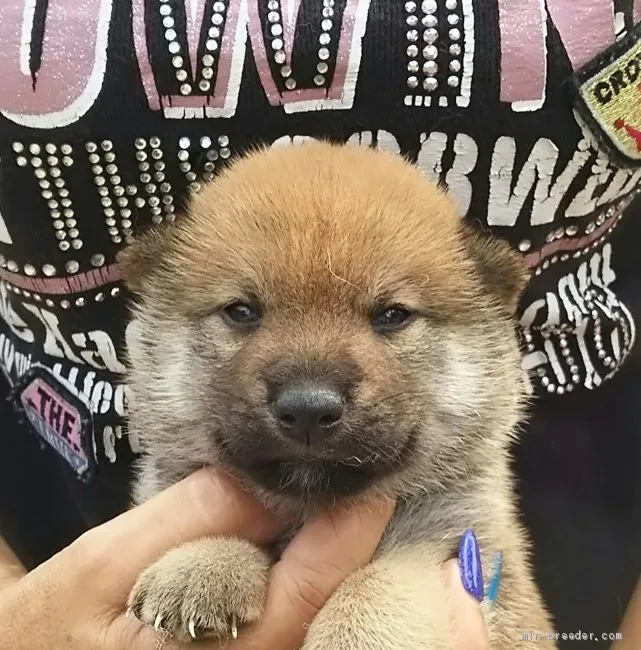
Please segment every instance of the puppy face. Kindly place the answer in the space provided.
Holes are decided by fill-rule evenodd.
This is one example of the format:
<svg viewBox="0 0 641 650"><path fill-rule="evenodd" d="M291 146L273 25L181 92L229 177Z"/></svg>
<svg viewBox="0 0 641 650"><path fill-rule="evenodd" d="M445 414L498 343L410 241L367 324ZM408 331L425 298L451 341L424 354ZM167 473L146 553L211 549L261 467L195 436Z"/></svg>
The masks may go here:
<svg viewBox="0 0 641 650"><path fill-rule="evenodd" d="M502 244L482 240L461 223L448 198L399 157L364 149L317 143L260 152L240 160L194 198L185 217L140 239L121 254L120 270L137 296L128 344L134 400L130 421L158 466L186 472L203 463L223 464L266 493L320 501L376 490L396 494L440 486L470 473L503 441L519 416L522 387L511 313L526 276L519 258Z"/></svg>

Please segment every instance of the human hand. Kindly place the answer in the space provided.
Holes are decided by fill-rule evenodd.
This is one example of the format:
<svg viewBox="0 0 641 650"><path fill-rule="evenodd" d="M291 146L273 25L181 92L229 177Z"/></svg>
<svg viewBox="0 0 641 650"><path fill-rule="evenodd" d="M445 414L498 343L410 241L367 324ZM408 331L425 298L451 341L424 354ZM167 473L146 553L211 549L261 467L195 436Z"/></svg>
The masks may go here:
<svg viewBox="0 0 641 650"><path fill-rule="evenodd" d="M248 495L242 492L226 478L208 470L203 470L167 490L145 504L85 534L76 542L20 580L15 572L0 583L0 637L15 650L150 650L159 646L157 633L124 614L126 597L140 571L175 545L206 535L231 534L265 544L278 533L278 523ZM300 647L308 624L346 575L369 561L392 511L391 503L381 508L347 511L321 516L304 527L274 568L264 617L231 645L230 650L288 649ZM489 642L479 605L463 588L457 560L446 565L447 582L456 604L456 627L460 634L458 650L488 650ZM168 641L163 647L170 650L186 647ZM217 645L198 644L203 649Z"/></svg>
<svg viewBox="0 0 641 650"><path fill-rule="evenodd" d="M466 591L463 585L460 568L458 560L450 560L446 565L446 583L452 595L455 615L454 628L457 635L457 644L454 650L490 650L490 644L484 618L478 601Z"/></svg>
<svg viewBox="0 0 641 650"><path fill-rule="evenodd" d="M86 533L70 546L22 578L3 582L0 591L0 636L5 646L18 650L155 650L158 646L158 633L124 613L126 599L140 572L174 546L205 536L234 535L263 545L277 536L279 525L262 507L225 477L211 470L201 470L140 506ZM370 561L393 510L393 503L382 503L380 507L367 506L320 515L304 526L272 570L264 617L229 646L229 650L293 650L302 644L307 625L347 574ZM176 650L190 647L168 641L162 645L167 650ZM201 649L218 648L219 643L197 645Z"/></svg>

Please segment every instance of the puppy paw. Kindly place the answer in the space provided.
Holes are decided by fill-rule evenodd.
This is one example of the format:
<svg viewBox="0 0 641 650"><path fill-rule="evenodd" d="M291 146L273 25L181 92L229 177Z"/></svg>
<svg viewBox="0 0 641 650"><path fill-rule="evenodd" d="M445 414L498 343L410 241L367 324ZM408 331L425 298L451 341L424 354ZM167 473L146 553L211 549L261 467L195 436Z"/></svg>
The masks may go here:
<svg viewBox="0 0 641 650"><path fill-rule="evenodd" d="M265 598L270 561L266 553L253 544L240 539L219 537L200 540L174 548L140 575L129 597L128 606L139 620L174 638L183 641L202 638L235 636L242 625L254 622L261 616Z"/></svg>

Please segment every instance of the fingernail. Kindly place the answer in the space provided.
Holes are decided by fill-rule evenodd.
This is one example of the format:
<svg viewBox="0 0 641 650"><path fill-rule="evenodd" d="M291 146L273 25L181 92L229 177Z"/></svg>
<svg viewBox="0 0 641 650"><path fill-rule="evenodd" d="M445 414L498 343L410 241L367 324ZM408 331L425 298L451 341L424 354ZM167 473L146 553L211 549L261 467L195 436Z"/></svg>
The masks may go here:
<svg viewBox="0 0 641 650"><path fill-rule="evenodd" d="M488 586L487 593L487 598L492 608L495 604L498 596L502 574L503 562L503 556L502 552L496 552L494 560L493 572Z"/></svg>
<svg viewBox="0 0 641 650"><path fill-rule="evenodd" d="M480 602L483 600L483 576L479 545L475 535L472 530L467 529L464 533L460 541L459 548L459 563L461 574L462 583L467 592Z"/></svg>

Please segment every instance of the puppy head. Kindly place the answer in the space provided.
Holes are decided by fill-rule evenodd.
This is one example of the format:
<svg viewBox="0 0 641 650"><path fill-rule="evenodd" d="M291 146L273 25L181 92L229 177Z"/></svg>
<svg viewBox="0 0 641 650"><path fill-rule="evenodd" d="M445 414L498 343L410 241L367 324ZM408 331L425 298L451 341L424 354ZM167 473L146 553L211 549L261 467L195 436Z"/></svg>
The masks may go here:
<svg viewBox="0 0 641 650"><path fill-rule="evenodd" d="M262 151L238 161L194 198L185 216L173 224L141 237L120 255L120 271L137 297L129 346L134 407L131 415L148 453L163 461L184 464L186 469L208 462L225 465L269 493L321 501L375 490L395 494L442 485L473 470L507 435L519 416L522 389L512 312L527 276L518 256L502 243L484 239L462 223L449 199L401 157L365 149L314 143L292 148Z"/></svg>

